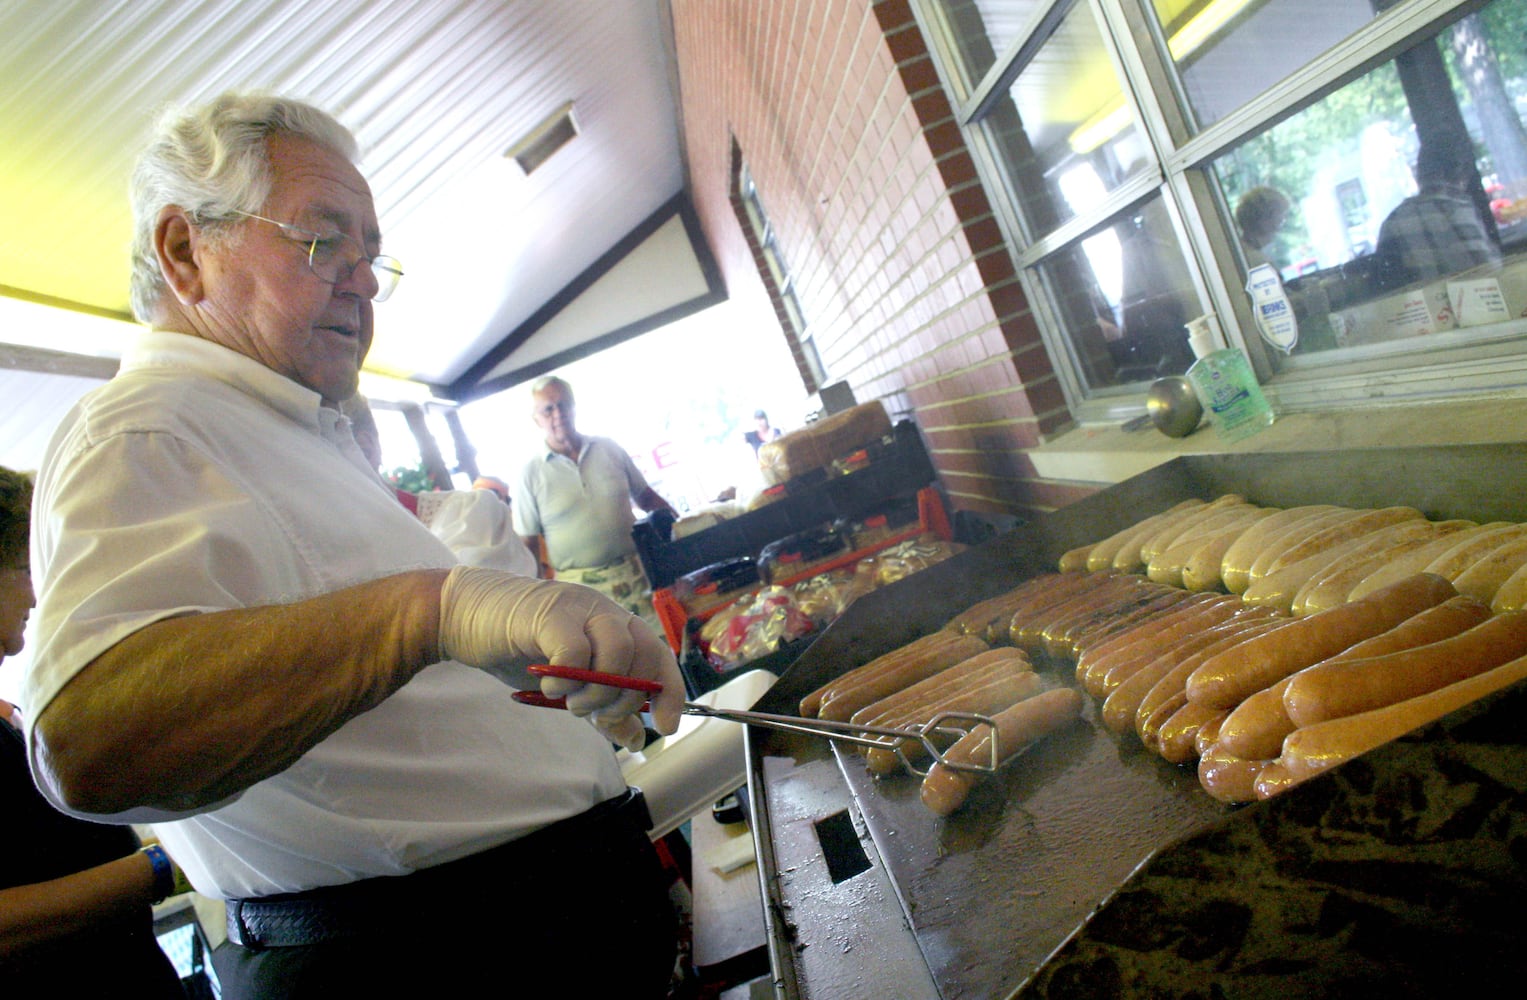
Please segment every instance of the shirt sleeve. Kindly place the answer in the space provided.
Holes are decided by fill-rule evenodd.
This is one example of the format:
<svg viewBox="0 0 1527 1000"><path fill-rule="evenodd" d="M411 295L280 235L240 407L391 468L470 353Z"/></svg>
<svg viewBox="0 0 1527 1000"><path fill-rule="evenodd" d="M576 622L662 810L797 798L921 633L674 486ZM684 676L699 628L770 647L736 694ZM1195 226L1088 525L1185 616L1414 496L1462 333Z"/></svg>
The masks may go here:
<svg viewBox="0 0 1527 1000"><path fill-rule="evenodd" d="M28 732L59 691L96 658L128 636L162 619L260 603L247 583L261 547L287 544L238 484L184 442L165 432L118 434L66 453L42 472L34 501L33 556L40 598L37 613L38 648L22 680ZM123 816L135 822L166 819L174 814L137 810ZM60 809L63 802L39 770L39 786Z"/></svg>
<svg viewBox="0 0 1527 1000"><path fill-rule="evenodd" d="M629 486L630 497L634 500L649 488L649 484L629 453L623 447L615 446L623 461L623 466Z"/></svg>

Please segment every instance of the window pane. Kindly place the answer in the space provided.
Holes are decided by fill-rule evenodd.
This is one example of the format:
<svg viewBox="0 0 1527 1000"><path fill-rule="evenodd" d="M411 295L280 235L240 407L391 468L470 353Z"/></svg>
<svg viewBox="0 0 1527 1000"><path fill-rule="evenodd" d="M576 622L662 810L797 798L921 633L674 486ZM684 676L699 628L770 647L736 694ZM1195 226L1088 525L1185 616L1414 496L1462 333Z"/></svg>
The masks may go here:
<svg viewBox="0 0 1527 1000"><path fill-rule="evenodd" d="M1200 313L1187 266L1160 197L1155 197L1099 230L1047 258L1035 269L1066 331L1068 344L1089 391L1143 381L1184 372L1193 360L1183 324Z"/></svg>
<svg viewBox="0 0 1527 1000"><path fill-rule="evenodd" d="M1154 9L1198 124L1206 127L1267 89L1376 17L1376 8L1385 9L1396 5L1396 0L1153 0Z"/></svg>
<svg viewBox="0 0 1527 1000"><path fill-rule="evenodd" d="M1268 261L1281 273L1299 327L1296 354L1364 347L1430 334L1414 347L1444 346L1511 334L1500 325L1527 314L1527 53L1520 45L1527 27L1527 0L1505 0L1467 17L1218 160L1212 168L1227 205L1236 206L1241 240L1241 272Z"/></svg>
<svg viewBox="0 0 1527 1000"><path fill-rule="evenodd" d="M1102 194L1112 190L1148 162L1148 154L1105 49L1094 18L1087 4L1077 3L1018 76L1008 94L983 123L1017 195L1019 207L1031 234L1036 237L1091 208Z"/></svg>
<svg viewBox="0 0 1527 1000"><path fill-rule="evenodd" d="M1037 11L1049 5L1054 0L939 0L938 5L954 38L968 85L972 88L992 69L997 59L1019 36Z"/></svg>

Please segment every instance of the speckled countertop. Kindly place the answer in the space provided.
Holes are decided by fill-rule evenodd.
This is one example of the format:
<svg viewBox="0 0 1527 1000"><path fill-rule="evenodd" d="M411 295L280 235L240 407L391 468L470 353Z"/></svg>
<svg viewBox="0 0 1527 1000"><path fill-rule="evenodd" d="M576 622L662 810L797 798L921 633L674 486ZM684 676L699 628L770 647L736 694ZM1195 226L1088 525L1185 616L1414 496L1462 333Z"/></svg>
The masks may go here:
<svg viewBox="0 0 1527 1000"><path fill-rule="evenodd" d="M1527 727L1527 687L1517 687L1349 763L1274 800L1246 807L1215 828L1160 851L1117 891L1016 996L1077 1000L1095 997L1309 998L1515 996L1527 980Z"/></svg>

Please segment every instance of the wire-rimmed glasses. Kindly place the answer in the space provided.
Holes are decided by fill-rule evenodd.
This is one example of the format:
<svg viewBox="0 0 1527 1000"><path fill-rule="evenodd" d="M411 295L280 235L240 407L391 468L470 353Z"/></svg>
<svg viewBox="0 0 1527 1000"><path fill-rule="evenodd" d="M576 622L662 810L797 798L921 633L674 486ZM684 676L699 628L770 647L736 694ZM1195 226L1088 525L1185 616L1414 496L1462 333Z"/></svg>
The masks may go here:
<svg viewBox="0 0 1527 1000"><path fill-rule="evenodd" d="M368 256L361 245L352 237L336 230L322 233L255 214L236 210L236 214L274 225L293 237L295 242L307 245L308 262L311 270L320 280L332 285L348 278L362 260L368 263L378 283L378 289L372 300L378 302L385 301L396 288L403 274L400 262L396 258L386 255Z"/></svg>

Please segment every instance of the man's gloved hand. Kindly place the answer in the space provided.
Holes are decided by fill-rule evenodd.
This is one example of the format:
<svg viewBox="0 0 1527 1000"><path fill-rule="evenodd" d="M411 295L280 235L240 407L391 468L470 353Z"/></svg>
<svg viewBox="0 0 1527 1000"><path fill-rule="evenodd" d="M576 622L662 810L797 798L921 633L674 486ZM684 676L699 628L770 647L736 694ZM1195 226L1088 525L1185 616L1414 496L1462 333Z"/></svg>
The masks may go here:
<svg viewBox="0 0 1527 1000"><path fill-rule="evenodd" d="M576 584L539 580L481 568L458 566L449 573L441 591L439 644L440 656L484 669L520 667L536 662L587 669L659 681L665 689L650 698L655 729L667 735L676 731L685 696L684 682L670 648L646 624L591 588ZM568 709L589 719L614 741L639 750L645 731L637 713L648 696L641 692L546 677L540 682L543 695L566 698Z"/></svg>

